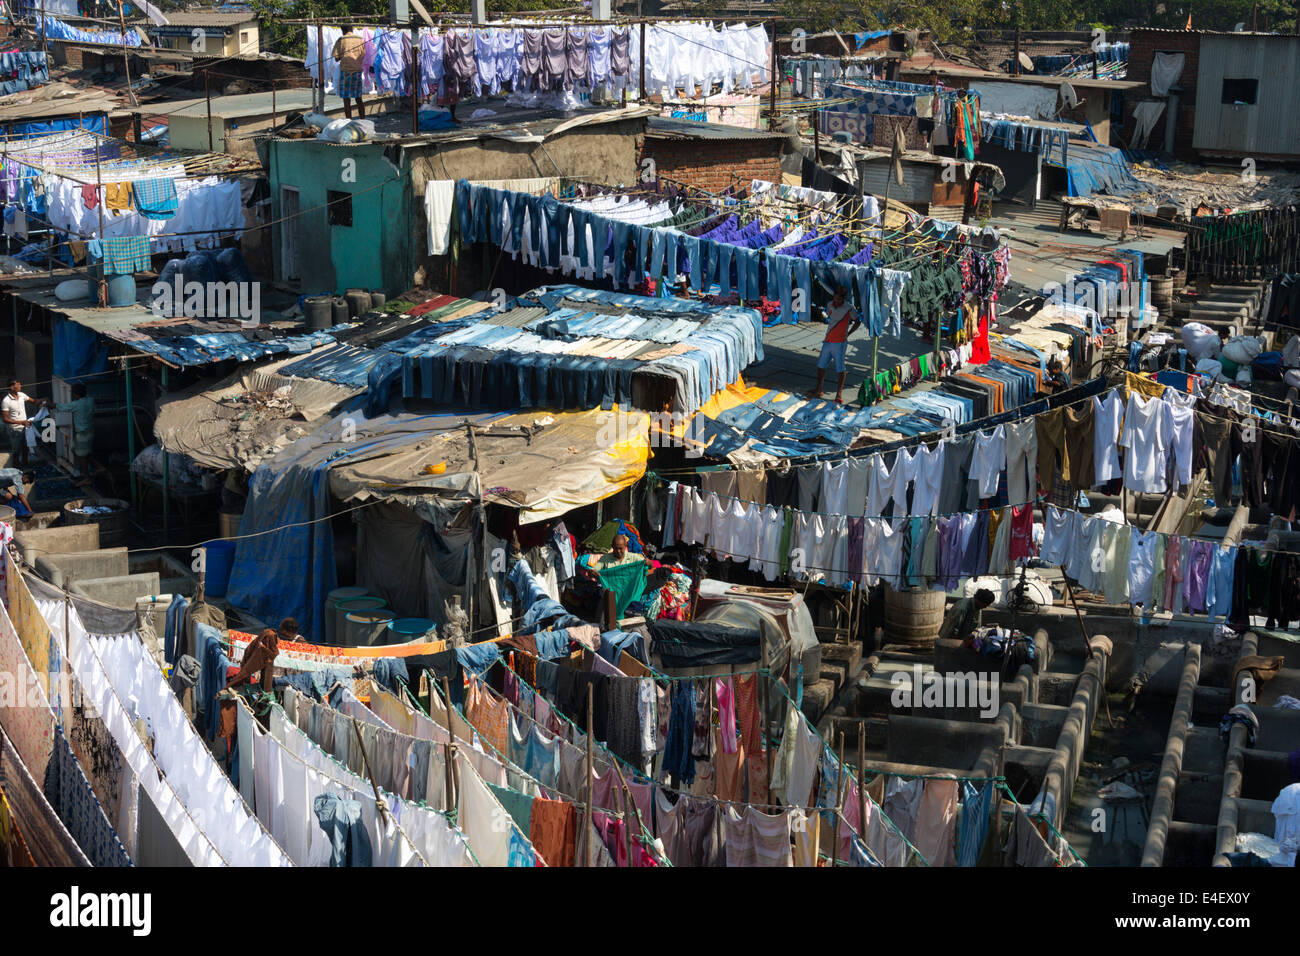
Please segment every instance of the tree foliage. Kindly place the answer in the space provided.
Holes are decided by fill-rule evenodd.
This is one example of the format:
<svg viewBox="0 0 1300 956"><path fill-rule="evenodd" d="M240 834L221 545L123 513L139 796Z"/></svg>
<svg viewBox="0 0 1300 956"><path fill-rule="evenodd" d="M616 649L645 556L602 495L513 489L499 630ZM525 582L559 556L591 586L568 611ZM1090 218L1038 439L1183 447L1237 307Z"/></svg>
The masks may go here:
<svg viewBox="0 0 1300 956"><path fill-rule="evenodd" d="M927 30L940 42L959 42L972 38L974 30L985 29L1066 30L1086 30L1096 25L1111 31L1139 27L1183 28L1190 14L1193 28L1230 31L1239 23L1262 30L1295 32L1300 21L1300 0L1088 0L901 0L883 5L862 0L780 0L780 13L810 32L833 28L846 32L878 30L888 27Z"/></svg>

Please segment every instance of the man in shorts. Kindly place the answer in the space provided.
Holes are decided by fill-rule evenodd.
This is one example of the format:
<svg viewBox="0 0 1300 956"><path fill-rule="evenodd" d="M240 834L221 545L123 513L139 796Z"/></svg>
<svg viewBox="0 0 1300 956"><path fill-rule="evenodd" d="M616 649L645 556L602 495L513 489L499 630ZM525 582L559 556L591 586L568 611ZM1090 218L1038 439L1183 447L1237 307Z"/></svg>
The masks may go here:
<svg viewBox="0 0 1300 956"><path fill-rule="evenodd" d="M826 370L833 362L838 376L836 401L842 403L846 377L845 356L848 337L861 326L861 322L856 312L847 300L847 293L843 286L836 286L832 302L825 310L828 329L823 342L818 362L817 384L810 398L821 399Z"/></svg>
<svg viewBox="0 0 1300 956"><path fill-rule="evenodd" d="M350 26L342 26L342 35L335 43L332 53L333 58L339 62L340 70L339 95L343 100L346 119L352 119L351 101L356 101L359 118L365 118L364 105L362 101L362 83L365 55L365 42L360 36L354 35Z"/></svg>

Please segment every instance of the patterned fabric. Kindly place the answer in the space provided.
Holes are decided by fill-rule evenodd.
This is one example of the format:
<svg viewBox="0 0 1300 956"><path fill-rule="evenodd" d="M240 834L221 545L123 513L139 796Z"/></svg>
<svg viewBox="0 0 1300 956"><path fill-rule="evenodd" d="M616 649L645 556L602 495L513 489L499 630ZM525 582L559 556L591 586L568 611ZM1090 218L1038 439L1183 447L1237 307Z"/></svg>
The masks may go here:
<svg viewBox="0 0 1300 956"><path fill-rule="evenodd" d="M44 790L46 798L94 867L128 867L134 865L103 810L61 730L58 730L54 743L54 752L45 773Z"/></svg>
<svg viewBox="0 0 1300 956"><path fill-rule="evenodd" d="M341 72L338 93L339 97L346 99L360 99L362 94L363 74L359 72Z"/></svg>
<svg viewBox="0 0 1300 956"><path fill-rule="evenodd" d="M53 748L55 728L55 719L33 668L26 655L7 612L0 614L0 672L11 676L14 683L13 693L16 698L13 705L7 705L0 710L0 721L27 767L34 776L43 779ZM14 573L11 568L10 586L14 585Z"/></svg>
<svg viewBox="0 0 1300 956"><path fill-rule="evenodd" d="M101 240L106 275L130 275L151 269L150 249L148 237L136 236L134 237L106 237Z"/></svg>
<svg viewBox="0 0 1300 956"><path fill-rule="evenodd" d="M165 220L174 217L178 210L178 198L174 180L165 178L136 180L134 184L134 199L137 209L145 218L153 220Z"/></svg>
<svg viewBox="0 0 1300 956"><path fill-rule="evenodd" d="M7 800L14 824L23 836L32 859L39 866L74 867L90 866L89 862L51 807L7 735L0 733L0 791Z"/></svg>
<svg viewBox="0 0 1300 956"><path fill-rule="evenodd" d="M506 755L509 741L509 713L507 704L485 690L478 681L472 681L467 698L466 716L479 735L493 746L498 754Z"/></svg>

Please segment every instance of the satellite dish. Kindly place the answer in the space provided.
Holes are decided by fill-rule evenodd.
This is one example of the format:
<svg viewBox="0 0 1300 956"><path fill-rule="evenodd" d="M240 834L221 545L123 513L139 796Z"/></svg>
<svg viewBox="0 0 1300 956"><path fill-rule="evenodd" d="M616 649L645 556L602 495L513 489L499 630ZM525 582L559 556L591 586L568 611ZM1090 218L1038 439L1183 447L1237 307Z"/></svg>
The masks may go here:
<svg viewBox="0 0 1300 956"><path fill-rule="evenodd" d="M1021 68L1027 71L1034 71L1034 62L1026 53L1021 52L1018 58Z"/></svg>
<svg viewBox="0 0 1300 956"><path fill-rule="evenodd" d="M1068 83L1062 83L1059 89L1062 102L1066 109L1072 109L1078 105L1078 97L1076 92L1072 86Z"/></svg>

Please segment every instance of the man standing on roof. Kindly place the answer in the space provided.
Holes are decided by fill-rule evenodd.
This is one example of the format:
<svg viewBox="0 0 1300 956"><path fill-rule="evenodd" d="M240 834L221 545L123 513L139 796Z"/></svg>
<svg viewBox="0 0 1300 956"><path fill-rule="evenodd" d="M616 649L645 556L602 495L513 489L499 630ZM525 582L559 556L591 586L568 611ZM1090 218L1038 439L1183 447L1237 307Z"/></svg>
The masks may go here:
<svg viewBox="0 0 1300 956"><path fill-rule="evenodd" d="M364 105L362 101L362 85L365 55L365 41L359 36L353 34L352 27L344 25L342 29L342 35L333 46L332 57L339 62L340 71L339 95L343 100L346 119L352 119L351 100L356 101L359 118L365 118Z"/></svg>
<svg viewBox="0 0 1300 956"><path fill-rule="evenodd" d="M856 312L847 300L847 290L842 286L836 286L831 305L824 310L828 327L819 358L816 387L809 398L820 399L822 394L826 369L833 361L838 375L836 402L843 403L842 395L846 378L845 355L848 337L861 326L861 322Z"/></svg>

